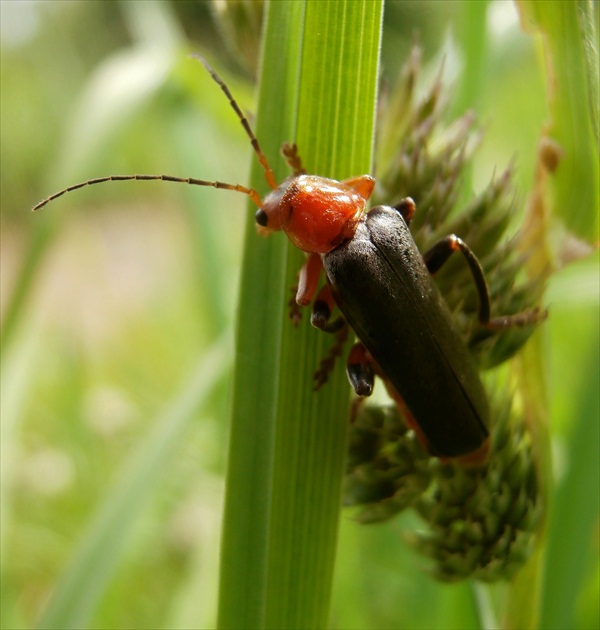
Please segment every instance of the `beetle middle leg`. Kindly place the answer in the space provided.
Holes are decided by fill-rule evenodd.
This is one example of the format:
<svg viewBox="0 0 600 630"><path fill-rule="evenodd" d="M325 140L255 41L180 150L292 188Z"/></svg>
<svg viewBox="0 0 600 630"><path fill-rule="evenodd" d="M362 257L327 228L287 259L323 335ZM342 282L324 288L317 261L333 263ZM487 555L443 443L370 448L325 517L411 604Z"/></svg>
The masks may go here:
<svg viewBox="0 0 600 630"><path fill-rule="evenodd" d="M479 261L473 252L463 240L453 234L440 240L424 254L423 258L426 266L430 273L435 274L454 252L461 251L468 265L475 284L479 300L478 320L482 325L491 330L500 330L515 326L524 326L545 318L545 313L541 313L537 308L526 312L491 318L490 313L490 300L489 291L483 270Z"/></svg>
<svg viewBox="0 0 600 630"><path fill-rule="evenodd" d="M327 354L320 362L319 366L314 374L315 384L315 390L317 390L327 381L329 374L332 370L338 357L341 355L343 348L348 336L348 326L344 318L340 315L332 320L331 315L336 304L328 284L325 284L319 291L313 302L311 318L311 324L322 331L335 334L335 340Z"/></svg>
<svg viewBox="0 0 600 630"><path fill-rule="evenodd" d="M399 212L406 222L407 226L409 226L412 218L416 210L416 205L412 198L409 197L405 197L392 207Z"/></svg>
<svg viewBox="0 0 600 630"><path fill-rule="evenodd" d="M348 336L349 328L346 322L342 320L342 325L335 333L335 340L325 357L320 361L319 366L315 371L313 375L315 381L314 390L316 391L322 387L327 382L329 375L333 369L336 361L341 355L343 348Z"/></svg>
<svg viewBox="0 0 600 630"><path fill-rule="evenodd" d="M310 254L301 269L299 275L295 301L298 306L307 306L312 302L311 324L322 331L335 334L335 341L324 358L320 362L319 366L314 374L316 391L326 382L335 362L340 355L348 335L348 326L345 320L341 315L331 321L331 316L336 302L327 283L317 292L319 281L323 268L321 258L318 254ZM291 315L297 311L292 310Z"/></svg>
<svg viewBox="0 0 600 630"><path fill-rule="evenodd" d="M373 365L373 360L365 346L361 342L357 342L352 348L348 356L347 365L346 369L349 380L357 396L364 397L371 395L374 387L375 371Z"/></svg>

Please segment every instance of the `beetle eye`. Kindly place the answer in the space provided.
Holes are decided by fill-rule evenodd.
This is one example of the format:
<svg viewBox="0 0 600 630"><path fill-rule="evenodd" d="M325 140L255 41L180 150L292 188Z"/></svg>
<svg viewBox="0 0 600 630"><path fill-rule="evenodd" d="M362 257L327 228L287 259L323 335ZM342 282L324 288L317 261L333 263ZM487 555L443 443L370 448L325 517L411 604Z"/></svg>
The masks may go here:
<svg viewBox="0 0 600 630"><path fill-rule="evenodd" d="M255 214L255 220L258 225L264 227L266 227L268 223L268 216L266 212L262 209L259 209Z"/></svg>

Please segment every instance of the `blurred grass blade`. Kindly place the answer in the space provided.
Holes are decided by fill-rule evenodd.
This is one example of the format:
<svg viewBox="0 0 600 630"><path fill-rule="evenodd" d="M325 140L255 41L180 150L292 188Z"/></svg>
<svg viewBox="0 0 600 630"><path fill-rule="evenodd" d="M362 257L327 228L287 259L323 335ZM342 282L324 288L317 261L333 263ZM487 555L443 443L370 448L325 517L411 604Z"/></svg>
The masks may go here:
<svg viewBox="0 0 600 630"><path fill-rule="evenodd" d="M549 524L547 554L544 574L542 612L539 628L577 628L577 611L582 584L591 571L597 570L597 559L586 555L592 542L598 540L598 499L600 492L600 425L598 421L599 389L586 389L578 401L572 421L572 429L567 446L568 452L577 456L571 457L568 467L557 488ZM588 363L579 367L587 373L595 375L597 383L600 378L599 358L597 351Z"/></svg>
<svg viewBox="0 0 600 630"><path fill-rule="evenodd" d="M312 374L334 340L310 328L308 316L297 329L288 321L286 305L303 257L291 248L286 259L284 237L276 234L266 242L256 238L252 225L247 233L245 267L241 293L233 411L222 552L219 618L219 628L314 628L327 626L336 545L349 399L349 391L341 362L321 392L313 392ZM370 172L382 10L381 2L269 3L263 46L257 134L271 162L283 141L295 140L307 170L338 179ZM275 169L280 182L287 173L280 160ZM255 170L252 185L262 184L263 176Z"/></svg>
<svg viewBox="0 0 600 630"><path fill-rule="evenodd" d="M592 3L581 0L570 2L540 2L536 0L521 0L518 4L521 14L521 22L527 28L533 27L542 33L548 78L548 96L551 119L547 134L561 146L562 158L550 184L553 197L554 212L575 235L590 243L596 243L598 238L600 193L600 163L597 132L599 111L598 88L598 75L600 68L598 58L597 10Z"/></svg>
<svg viewBox="0 0 600 630"><path fill-rule="evenodd" d="M153 425L147 436L124 465L113 489L107 493L107 497L94 515L70 566L63 576L53 597L38 623L37 627L44 630L57 629L76 629L88 627L95 608L127 548L134 525L140 513L154 494L154 490L164 477L169 461L179 444L186 427L222 378L228 364L229 344L222 340L207 352L180 391Z"/></svg>
<svg viewBox="0 0 600 630"><path fill-rule="evenodd" d="M11 351L2 355L0 365L2 376L0 384L0 416L2 420L0 426L0 555L3 572L10 563L11 551L8 544L10 524L14 519L14 501L13 497L14 487L15 461L18 451L19 436L22 430L26 407L31 395L31 374L40 361L40 349L42 345L39 334L34 326L30 326L28 333L20 344L12 347Z"/></svg>
<svg viewBox="0 0 600 630"><path fill-rule="evenodd" d="M53 192L57 186L68 185L89 177L88 167L102 152L111 138L131 122L166 82L177 58L177 51L183 45L182 32L178 28L172 11L167 3L124 3L125 11L135 40L132 46L109 57L99 66L72 109L64 115L68 123L53 169L48 178L51 183L47 192ZM53 243L67 214L57 206L45 212L45 216L34 216L32 234L10 297L6 301L0 334L0 352L4 353L12 342L49 248Z"/></svg>
<svg viewBox="0 0 600 630"><path fill-rule="evenodd" d="M462 116L467 110L476 109L480 105L483 93L484 78L489 69L488 15L490 4L489 0L481 0L477 2L461 3L458 16L456 37L460 42L460 47L463 58L464 67L459 79L456 91L452 96L450 108L450 113L455 116Z"/></svg>

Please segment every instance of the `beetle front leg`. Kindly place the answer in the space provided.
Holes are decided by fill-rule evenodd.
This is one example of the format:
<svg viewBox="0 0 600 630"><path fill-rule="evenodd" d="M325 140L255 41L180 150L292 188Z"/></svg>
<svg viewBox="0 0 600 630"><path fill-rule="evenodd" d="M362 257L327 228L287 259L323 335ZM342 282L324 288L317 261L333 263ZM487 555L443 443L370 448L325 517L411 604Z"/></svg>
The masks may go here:
<svg viewBox="0 0 600 630"><path fill-rule="evenodd" d="M307 307L312 301L317 289L322 269L322 263L319 255L314 253L307 256L306 260L299 272L297 285L292 287L292 292L294 296L288 303L289 311L289 316L296 327L302 319L302 312L300 307Z"/></svg>
<svg viewBox="0 0 600 630"><path fill-rule="evenodd" d="M288 165L292 170L294 176L305 174L306 170L303 166L301 158L298 152L297 144L285 142L281 148L281 152L285 159Z"/></svg>
<svg viewBox="0 0 600 630"><path fill-rule="evenodd" d="M430 273L435 274L454 252L461 251L468 265L475 284L479 300L478 320L482 325L491 330L500 330L514 326L525 326L545 318L545 313L541 313L537 308L526 312L492 318L490 316L490 299L489 292L483 269L474 253L462 239L452 234L439 241L423 255L426 266Z"/></svg>
<svg viewBox="0 0 600 630"><path fill-rule="evenodd" d="M323 268L321 259L318 254L313 253L308 256L299 273L298 285L296 295L296 303L300 306L308 306L313 299L317 289L320 276Z"/></svg>
<svg viewBox="0 0 600 630"><path fill-rule="evenodd" d="M314 253L309 255L300 272L296 296L296 303L300 306L307 306L313 301L311 321L312 325L326 332L336 332L344 325L345 321L341 316L330 323L331 314L335 305L335 301L328 285L323 286L315 298L315 295L322 269L323 269L321 259L319 255Z"/></svg>
<svg viewBox="0 0 600 630"><path fill-rule="evenodd" d="M288 304L290 310L289 315L296 326L303 316L299 307L305 307L311 304L315 296L319 282L320 276L323 269L321 258L319 254L313 253L308 255L298 275L298 284L291 288L295 296Z"/></svg>

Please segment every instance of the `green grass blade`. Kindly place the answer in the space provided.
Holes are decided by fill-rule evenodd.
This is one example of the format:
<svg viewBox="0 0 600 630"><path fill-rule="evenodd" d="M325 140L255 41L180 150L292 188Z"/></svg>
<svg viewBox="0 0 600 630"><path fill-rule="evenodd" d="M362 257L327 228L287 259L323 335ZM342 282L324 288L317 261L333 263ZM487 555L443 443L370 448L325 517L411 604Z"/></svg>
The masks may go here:
<svg viewBox="0 0 600 630"><path fill-rule="evenodd" d="M144 6L131 3L124 6L132 24L135 24L137 37L128 51L109 58L99 69L74 108L53 174L48 180L55 187L57 181L72 182L86 178L86 168L101 152L109 138L136 117L147 102L165 83L174 64L176 52L183 43L181 32L176 26L172 12L167 4L159 3ZM60 231L66 214L54 209L43 218L38 215L33 221L32 235L12 293L6 301L0 333L0 353L4 354L12 343L48 252Z"/></svg>
<svg viewBox="0 0 600 630"><path fill-rule="evenodd" d="M164 477L164 471L190 420L220 381L227 365L226 350L229 346L221 342L206 354L170 404L156 421L146 437L124 465L115 488L107 494L107 498L98 508L69 568L63 576L47 608L36 626L43 630L87 627L98 603L127 548L132 530L138 516L153 494L153 489Z"/></svg>
<svg viewBox="0 0 600 630"><path fill-rule="evenodd" d="M487 18L490 3L486 1L461 3L456 35L461 44L461 50L464 57L464 67L455 93L452 97L451 112L455 115L459 116L470 109L477 108L482 99L482 89L486 73L489 67L489 47L487 25Z"/></svg>
<svg viewBox="0 0 600 630"><path fill-rule="evenodd" d="M271 488L271 466L280 369L281 331L285 321L284 308L286 287L285 262L286 243L283 238L258 239L253 216L248 216L241 283L232 414L221 552L218 624L220 628L259 628L264 625ZM287 175L284 162L274 160L282 141L293 139L304 5L300 2L268 4L262 52L263 60L256 132L264 152L271 161L279 181ZM266 187L262 171L254 160L250 184L264 193Z"/></svg>
<svg viewBox="0 0 600 630"><path fill-rule="evenodd" d="M311 374L333 341L313 330L306 321L300 332L288 328L284 332L282 375L273 477L274 485L267 624L271 628L325 627L327 623L336 547L349 398L348 386L341 366L320 392L312 393ZM371 156L376 95L381 12L381 5L373 2L311 3L307 5L296 140L308 171L339 179L372 171ZM289 264L292 282L298 267L298 255L292 251Z"/></svg>
<svg viewBox="0 0 600 630"><path fill-rule="evenodd" d="M349 393L341 364L320 392L313 393L312 373L333 341L310 327L307 316L297 330L286 319L286 303L303 257L292 249L287 260L282 236L273 236L265 243L249 232L242 290L232 429L223 538L219 624L220 628L303 627L326 627L337 536ZM382 4L377 2L306 3L294 3L270 3L265 34L257 135L271 161L282 141L296 140L308 171L342 178L370 171ZM295 111L299 120L294 133Z"/></svg>

